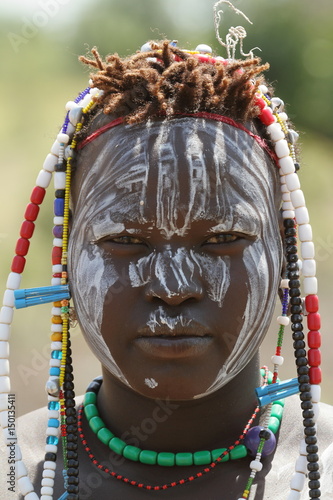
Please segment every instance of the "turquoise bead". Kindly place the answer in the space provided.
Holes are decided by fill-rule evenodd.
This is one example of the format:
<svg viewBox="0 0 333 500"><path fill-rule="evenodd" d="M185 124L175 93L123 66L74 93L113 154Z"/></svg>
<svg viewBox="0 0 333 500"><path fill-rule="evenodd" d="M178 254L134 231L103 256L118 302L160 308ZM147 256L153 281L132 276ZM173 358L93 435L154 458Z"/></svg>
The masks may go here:
<svg viewBox="0 0 333 500"><path fill-rule="evenodd" d="M58 350L55 350L51 352L51 358L53 359L57 359L61 360L62 358L62 351Z"/></svg>
<svg viewBox="0 0 333 500"><path fill-rule="evenodd" d="M53 436L48 436L46 440L46 443L49 444L54 445L58 445L59 439L57 437Z"/></svg>
<svg viewBox="0 0 333 500"><path fill-rule="evenodd" d="M49 427L53 427L58 428L59 426L59 420L54 418L52 418L48 420L48 425Z"/></svg>
<svg viewBox="0 0 333 500"><path fill-rule="evenodd" d="M60 368L56 367L51 367L49 371L50 376L59 376L60 374Z"/></svg>
<svg viewBox="0 0 333 500"><path fill-rule="evenodd" d="M56 401L52 401L48 403L48 409L51 410L59 410L60 408L60 403Z"/></svg>

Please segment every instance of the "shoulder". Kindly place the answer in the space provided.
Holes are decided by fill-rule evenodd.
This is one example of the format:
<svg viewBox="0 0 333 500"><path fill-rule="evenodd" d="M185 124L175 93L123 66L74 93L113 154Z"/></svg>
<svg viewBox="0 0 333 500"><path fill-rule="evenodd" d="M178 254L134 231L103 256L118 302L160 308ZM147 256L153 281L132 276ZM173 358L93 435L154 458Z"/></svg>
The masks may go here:
<svg viewBox="0 0 333 500"><path fill-rule="evenodd" d="M43 464L45 455L46 433L48 414L46 406L26 414L18 418L15 423L18 440L23 462L27 470L29 478L35 486L35 490L39 492L42 476ZM2 471L9 471L9 467L6 449L3 439L0 442L0 466ZM57 469L57 476L59 475L60 490L63 490L62 484L63 480L61 471L62 467L60 465ZM0 490L7 489L4 484L6 479L0 482ZM79 405L81 403L82 397L76 398ZM18 498L17 493L7 498ZM57 455L61 455L61 449ZM6 473L2 477L6 478Z"/></svg>

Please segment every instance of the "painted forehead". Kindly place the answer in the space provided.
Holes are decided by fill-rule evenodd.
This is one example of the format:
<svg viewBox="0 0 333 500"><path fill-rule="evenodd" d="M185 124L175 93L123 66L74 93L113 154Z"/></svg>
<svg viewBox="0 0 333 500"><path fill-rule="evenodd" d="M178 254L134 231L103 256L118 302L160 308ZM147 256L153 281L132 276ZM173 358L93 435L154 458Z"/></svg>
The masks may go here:
<svg viewBox="0 0 333 500"><path fill-rule="evenodd" d="M256 232L258 223L269 205L274 205L277 172L275 167L258 144L244 132L224 123L218 123L207 120L183 118L178 120L158 122L132 127L120 127L107 133L99 143L101 148L83 179L77 206L78 212L84 212L84 219L92 222L96 229L110 218L116 225L122 223L153 223L168 234L183 231L190 222L203 219L226 223L233 227L235 223L246 228L248 232Z"/></svg>

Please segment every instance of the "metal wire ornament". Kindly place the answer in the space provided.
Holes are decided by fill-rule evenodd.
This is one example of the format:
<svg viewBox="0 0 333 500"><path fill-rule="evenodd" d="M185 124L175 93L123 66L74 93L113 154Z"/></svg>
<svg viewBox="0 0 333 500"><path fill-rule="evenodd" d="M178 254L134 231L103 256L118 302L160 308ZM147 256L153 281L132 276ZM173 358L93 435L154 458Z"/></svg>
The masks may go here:
<svg viewBox="0 0 333 500"><path fill-rule="evenodd" d="M230 27L227 35L226 36L226 41L224 42L220 36L219 31L220 25L222 21L221 14L223 14L223 10L217 8L222 4L227 4L235 13L242 15L250 24L254 24L250 20L242 11L238 9L228 0L220 0L214 4L214 22L216 37L219 42L222 46L226 48L227 52L228 59L234 60L236 52L237 46L239 43L239 48L240 54L244 57L254 58L253 51L257 49L262 50L258 47L251 49L248 53L244 53L243 48L243 41L246 37L247 33L244 27L240 26L234 27Z"/></svg>

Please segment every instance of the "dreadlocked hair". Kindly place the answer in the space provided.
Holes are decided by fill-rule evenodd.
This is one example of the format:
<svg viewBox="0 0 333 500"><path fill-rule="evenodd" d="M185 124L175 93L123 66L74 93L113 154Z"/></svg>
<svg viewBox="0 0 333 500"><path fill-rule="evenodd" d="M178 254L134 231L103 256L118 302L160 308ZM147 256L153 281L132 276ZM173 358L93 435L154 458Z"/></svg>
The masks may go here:
<svg viewBox="0 0 333 500"><path fill-rule="evenodd" d="M91 49L93 59L81 56L80 61L98 70L91 75L92 86L104 91L97 99L97 110L102 110L104 114L111 114L116 117L123 117L126 123L140 123L154 116L170 116L178 113L207 111L231 117L242 123L258 116L259 110L253 101L259 85L264 82L261 72L268 69L268 64L261 65L259 57L245 60L217 61L214 64L203 62L194 56L171 45L169 41L161 42L149 42L152 50L148 52L139 52L122 60L117 54L109 55L103 61L96 48Z"/></svg>

